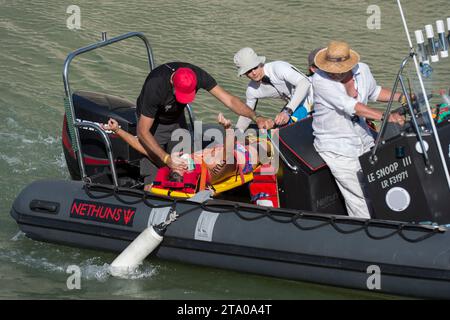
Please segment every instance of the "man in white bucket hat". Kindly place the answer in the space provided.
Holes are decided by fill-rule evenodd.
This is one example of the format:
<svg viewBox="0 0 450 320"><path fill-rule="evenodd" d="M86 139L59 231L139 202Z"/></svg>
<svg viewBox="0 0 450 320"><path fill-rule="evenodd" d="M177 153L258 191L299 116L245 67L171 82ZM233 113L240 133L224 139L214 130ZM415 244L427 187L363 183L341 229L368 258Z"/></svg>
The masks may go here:
<svg viewBox="0 0 450 320"><path fill-rule="evenodd" d="M368 66L360 61L360 57L358 53L351 49L347 43L338 41L331 41L326 48L319 51L315 56L314 63L319 69L312 78L312 82L314 90L314 107L313 128L315 137L314 146L329 167L344 197L348 214L355 217L370 218L369 208L363 190L363 182L359 157L371 149L374 145L374 140L364 119L381 120L384 115L383 111L368 107L368 101L388 102L392 94L390 90L378 86ZM404 125L404 117L397 113L390 113L388 121ZM403 95L395 92L394 99L400 102Z"/></svg>
<svg viewBox="0 0 450 320"><path fill-rule="evenodd" d="M282 110L275 118L275 124L280 125L286 124L297 107L303 103L305 109L304 116L310 111L311 103L308 99L308 95L311 85L310 79L289 63L282 61L277 61L265 63L266 57L262 56L258 56L252 48L246 47L239 50L234 57L234 62L238 70L238 76L245 75L251 80L247 86L246 95L246 103L251 109L255 110L259 99L266 98L281 98L286 104ZM236 125L237 129L246 130L251 121L249 118L240 116Z"/></svg>

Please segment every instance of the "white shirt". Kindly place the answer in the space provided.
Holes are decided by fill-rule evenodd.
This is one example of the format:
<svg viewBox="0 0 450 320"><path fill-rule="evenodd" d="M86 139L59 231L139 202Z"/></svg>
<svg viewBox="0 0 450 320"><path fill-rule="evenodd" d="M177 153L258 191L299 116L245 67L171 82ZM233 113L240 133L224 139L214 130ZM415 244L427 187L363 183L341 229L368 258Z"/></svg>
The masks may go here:
<svg viewBox="0 0 450 320"><path fill-rule="evenodd" d="M314 146L318 152L324 152L326 151L349 157L358 157L371 148L375 144L364 118L361 116L359 122L354 123L351 119L355 112L355 107L357 102L367 104L368 100L372 101L376 101L381 91L381 86L378 86L368 66L364 63L360 63L352 69L355 85L358 95L356 99L348 96L344 84L330 79L325 72L318 70L312 78L314 93L314 105L313 128L315 137Z"/></svg>
<svg viewBox="0 0 450 320"><path fill-rule="evenodd" d="M264 64L264 74L271 79L270 80L273 85L268 84L251 80L248 85L246 92L246 103L251 109L255 109L258 99L265 98L282 98L281 95L284 95L291 101L285 106L294 111L299 104L306 99L304 104L308 111L310 111L312 104L311 80L296 68L287 62L281 61L275 61ZM236 125L237 129L245 130L251 122L251 119L241 116L240 116ZM296 90L298 88L301 90Z"/></svg>

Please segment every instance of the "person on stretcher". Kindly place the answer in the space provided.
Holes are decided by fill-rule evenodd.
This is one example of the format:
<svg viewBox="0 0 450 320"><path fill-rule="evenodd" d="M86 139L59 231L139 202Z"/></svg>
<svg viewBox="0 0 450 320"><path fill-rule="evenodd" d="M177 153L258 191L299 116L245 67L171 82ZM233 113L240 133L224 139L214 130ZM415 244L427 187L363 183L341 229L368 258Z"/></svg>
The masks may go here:
<svg viewBox="0 0 450 320"><path fill-rule="evenodd" d="M257 143L256 139L246 138L244 144L240 143L235 140L233 143L218 144L190 154L171 154L172 161L179 163L182 169L174 169L169 171L168 180L172 182L182 182L185 174L201 166L206 170L206 184L213 185L233 176L239 176L242 180L244 175L250 173L260 165L260 161L264 158L265 162L270 160L270 145L268 141L265 143ZM115 119L110 118L107 124L102 124L103 130L110 130L138 151L148 157L150 156L141 144L137 137L121 129L118 123ZM227 127L224 123L229 121L219 114L218 119L220 123ZM260 158L258 152L258 145L264 156ZM147 185L144 190L149 190L151 186Z"/></svg>

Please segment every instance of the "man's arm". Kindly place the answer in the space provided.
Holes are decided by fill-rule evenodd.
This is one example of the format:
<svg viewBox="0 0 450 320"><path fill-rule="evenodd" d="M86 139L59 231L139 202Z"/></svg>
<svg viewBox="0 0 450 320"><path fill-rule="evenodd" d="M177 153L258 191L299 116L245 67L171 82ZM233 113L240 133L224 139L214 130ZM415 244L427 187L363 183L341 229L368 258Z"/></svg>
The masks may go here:
<svg viewBox="0 0 450 320"><path fill-rule="evenodd" d="M161 148L159 144L154 137L150 132L155 119L141 115L138 122L137 131L137 135L139 140L149 156L153 155L162 162L168 166L173 169L178 169L183 170L187 166L185 161L179 161L182 159L174 159L166 152Z"/></svg>
<svg viewBox="0 0 450 320"><path fill-rule="evenodd" d="M382 88L379 95L377 99L377 101L382 102L388 102L390 99L392 92L392 91L386 88ZM396 93L395 93L393 101L399 101L399 100L402 95L403 94L398 92Z"/></svg>
<svg viewBox="0 0 450 320"><path fill-rule="evenodd" d="M273 120L263 117L259 117L261 116L256 117L256 113L251 109L237 97L229 93L218 85L214 86L209 92L231 110L239 115L244 116L253 120L257 123L258 127L262 129L270 129L273 125Z"/></svg>
<svg viewBox="0 0 450 320"><path fill-rule="evenodd" d="M376 81L373 76L368 65L364 64L360 64L360 67L364 69L364 68L367 69L368 84L369 92L369 99L370 101L387 102L389 101L391 96L392 92L391 90L377 85ZM400 93L396 93L395 92L393 101L399 101L402 94Z"/></svg>
<svg viewBox="0 0 450 320"><path fill-rule="evenodd" d="M157 158L164 162L164 158L168 155L159 145L154 136L149 132L152 127L154 122L154 118L146 117L148 116L141 115L138 122L137 131L137 136L139 140L149 155L153 155Z"/></svg>
<svg viewBox="0 0 450 320"><path fill-rule="evenodd" d="M112 131L123 140L127 143L133 148L139 152L147 156L148 157L149 155L145 149L139 141L138 138L126 131L121 129L118 123L115 119L110 118L107 124L102 125L103 130L110 130Z"/></svg>
<svg viewBox="0 0 450 320"><path fill-rule="evenodd" d="M375 109L368 106L359 102L355 105L355 114L369 119L376 120L382 120L384 113L380 110ZM405 121L404 117L397 113L390 113L388 121L391 122L397 123L403 126Z"/></svg>
<svg viewBox="0 0 450 320"><path fill-rule="evenodd" d="M286 106L286 107L290 109L294 112L296 108L307 96L309 92L311 85L311 83L308 78L302 78L299 82L295 84L296 88L291 100Z"/></svg>
<svg viewBox="0 0 450 320"><path fill-rule="evenodd" d="M298 83L296 83L296 88L291 100L285 107L286 108L291 110L290 114L286 113L287 112L283 111L278 114L275 119L275 123L278 125L282 125L286 124L289 120L290 115L294 112L299 105L307 96L310 90L311 84L308 78L302 77Z"/></svg>

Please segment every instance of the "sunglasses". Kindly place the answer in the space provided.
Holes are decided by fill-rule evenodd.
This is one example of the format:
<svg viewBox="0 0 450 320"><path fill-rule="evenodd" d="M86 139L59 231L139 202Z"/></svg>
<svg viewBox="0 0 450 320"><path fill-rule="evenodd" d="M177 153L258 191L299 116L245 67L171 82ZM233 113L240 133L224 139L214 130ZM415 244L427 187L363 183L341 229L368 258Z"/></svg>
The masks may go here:
<svg viewBox="0 0 450 320"><path fill-rule="evenodd" d="M245 75L247 75L251 73L253 71L259 68L260 66L261 65L257 65L257 66L251 69L246 72L245 71Z"/></svg>

